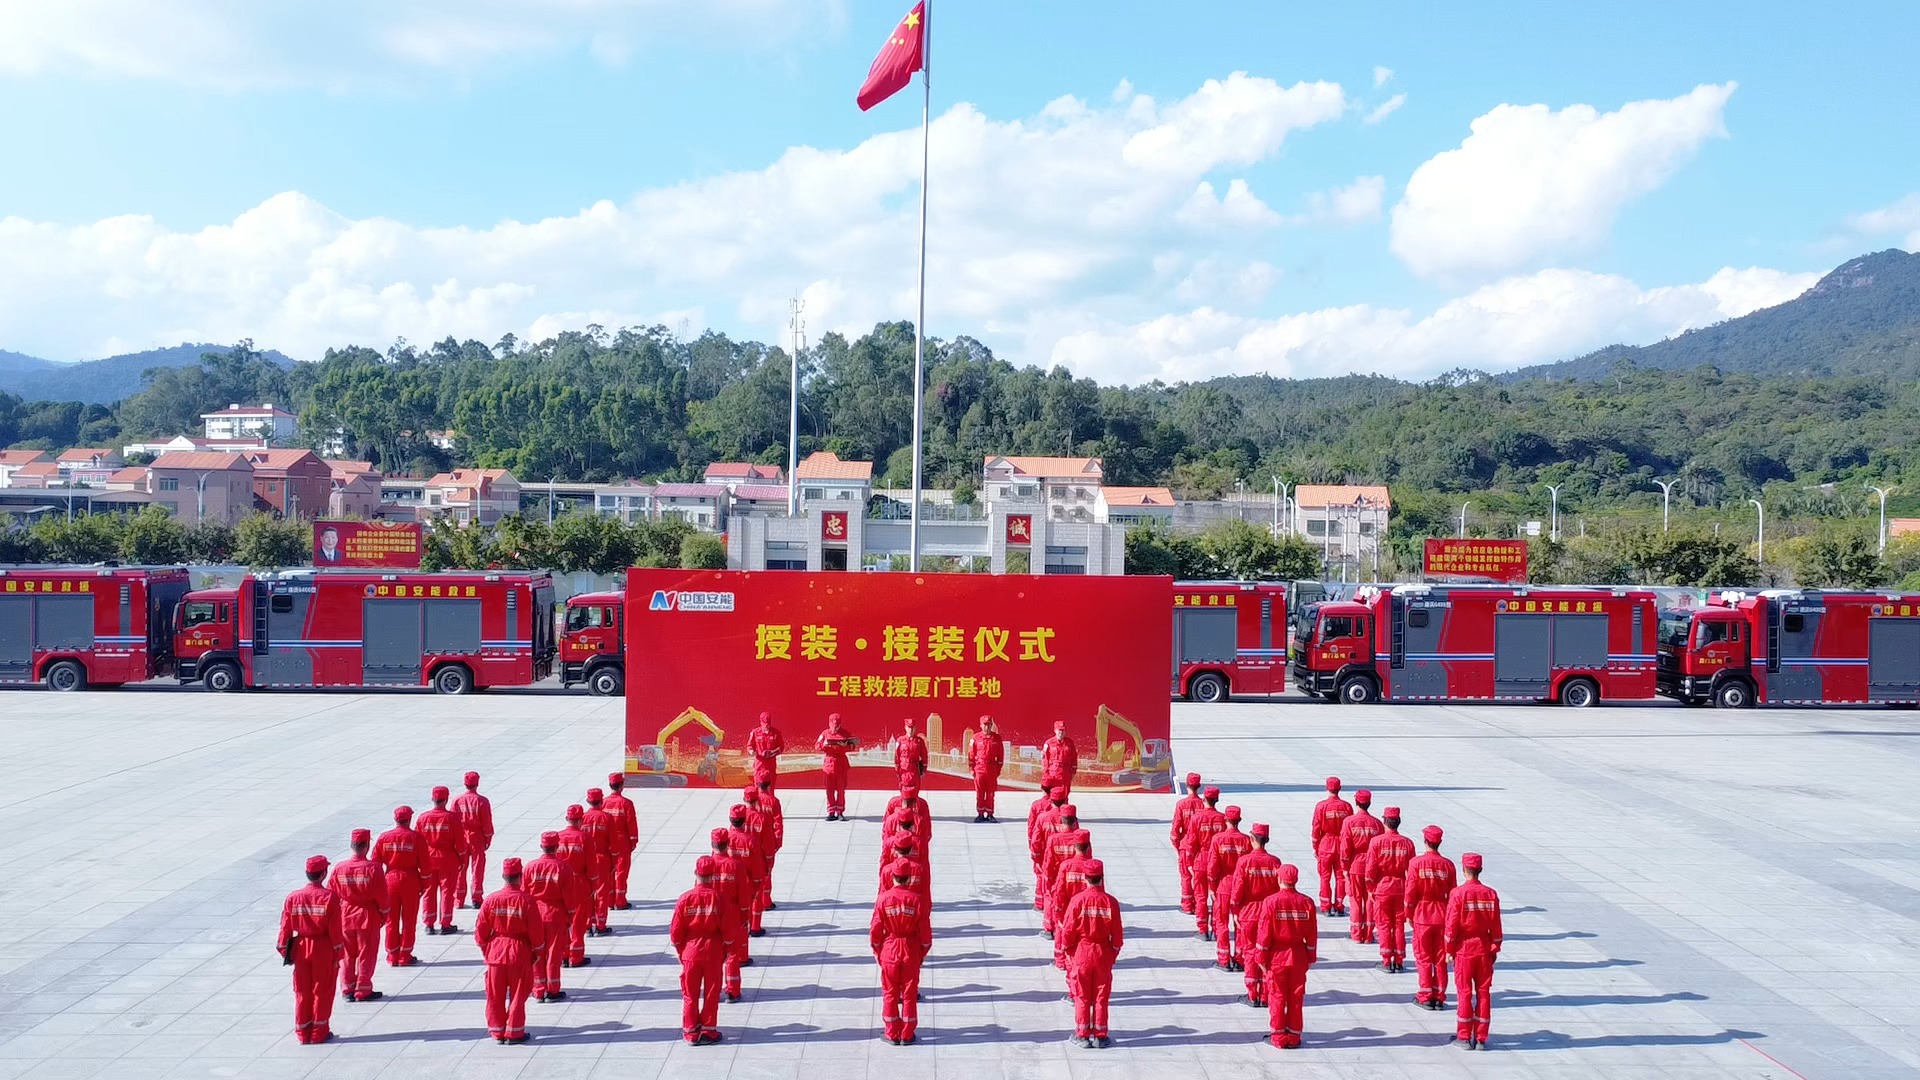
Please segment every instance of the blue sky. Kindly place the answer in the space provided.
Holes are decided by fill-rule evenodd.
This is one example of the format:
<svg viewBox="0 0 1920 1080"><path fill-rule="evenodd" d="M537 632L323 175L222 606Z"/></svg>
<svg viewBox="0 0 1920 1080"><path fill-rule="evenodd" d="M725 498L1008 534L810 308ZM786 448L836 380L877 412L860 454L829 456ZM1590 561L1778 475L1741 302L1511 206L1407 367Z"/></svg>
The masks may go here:
<svg viewBox="0 0 1920 1080"><path fill-rule="evenodd" d="M1861 3L1840 18L1778 3L1366 5L946 1L933 12L936 126L930 329L976 335L1017 363L1061 363L1107 382L1259 371L1303 375L1368 370L1416 377L1459 364L1495 368L1559 358L1616 340L1648 341L1788 298L1848 254L1920 243L1919 4ZM433 0L262 5L250 0L70 0L58 6L0 0L0 134L13 165L0 171L0 346L65 360L190 339L252 338L307 358L334 344L546 333L589 323L651 323L771 338L792 294L804 293L815 332L911 315L918 89L862 115L851 98L903 0Z"/></svg>

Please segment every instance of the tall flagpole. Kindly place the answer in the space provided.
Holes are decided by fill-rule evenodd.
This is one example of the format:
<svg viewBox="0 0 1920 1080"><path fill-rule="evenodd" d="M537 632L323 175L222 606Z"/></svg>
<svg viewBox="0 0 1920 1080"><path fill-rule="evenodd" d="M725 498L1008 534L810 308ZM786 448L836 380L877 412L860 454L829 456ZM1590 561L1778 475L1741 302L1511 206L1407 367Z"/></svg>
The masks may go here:
<svg viewBox="0 0 1920 1080"><path fill-rule="evenodd" d="M928 217L927 183L929 156L931 20L932 0L925 0L922 34L923 120L922 183L919 226L918 311L915 328L912 450L912 503L910 513L910 571L918 573L920 567L920 526L923 478L923 410L924 350L926 307L927 221Z"/></svg>
<svg viewBox="0 0 1920 1080"><path fill-rule="evenodd" d="M790 327L793 333L790 375L790 426L787 476L788 484L788 517L796 517L799 511L797 480L798 400L798 363L804 326L802 315L804 308L804 300L796 296L790 303Z"/></svg>

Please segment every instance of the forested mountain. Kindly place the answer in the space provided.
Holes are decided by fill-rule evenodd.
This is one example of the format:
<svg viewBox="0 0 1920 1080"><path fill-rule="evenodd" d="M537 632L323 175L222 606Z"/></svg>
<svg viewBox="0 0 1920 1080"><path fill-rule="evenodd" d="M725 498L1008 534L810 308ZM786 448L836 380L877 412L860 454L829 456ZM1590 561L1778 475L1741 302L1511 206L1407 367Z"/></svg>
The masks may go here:
<svg viewBox="0 0 1920 1080"><path fill-rule="evenodd" d="M150 369L191 367L197 365L205 352L222 350L226 347L207 344L185 344L87 361L64 363L0 350L0 390L28 401L71 401L86 404L111 404L138 393L143 387L143 374ZM282 366L291 367L292 359L269 349L261 354Z"/></svg>
<svg viewBox="0 0 1920 1080"><path fill-rule="evenodd" d="M1604 378L1623 366L1680 371L1709 364L1725 372L1783 375L1891 373L1920 376L1920 254L1889 250L1856 258L1833 270L1797 299L1647 346L1615 345L1573 360L1521 369L1506 377L1509 382L1535 378Z"/></svg>

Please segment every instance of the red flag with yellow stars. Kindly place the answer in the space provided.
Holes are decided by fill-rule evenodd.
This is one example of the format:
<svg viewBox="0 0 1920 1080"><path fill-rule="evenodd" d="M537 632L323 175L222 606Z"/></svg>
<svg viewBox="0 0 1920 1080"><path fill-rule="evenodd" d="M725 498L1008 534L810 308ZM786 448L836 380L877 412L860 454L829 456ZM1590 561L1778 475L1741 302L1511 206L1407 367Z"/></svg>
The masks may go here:
<svg viewBox="0 0 1920 1080"><path fill-rule="evenodd" d="M891 34L872 64L868 77L858 92L857 102L861 111L866 111L909 85L913 74L923 69L926 26L924 1L909 12Z"/></svg>

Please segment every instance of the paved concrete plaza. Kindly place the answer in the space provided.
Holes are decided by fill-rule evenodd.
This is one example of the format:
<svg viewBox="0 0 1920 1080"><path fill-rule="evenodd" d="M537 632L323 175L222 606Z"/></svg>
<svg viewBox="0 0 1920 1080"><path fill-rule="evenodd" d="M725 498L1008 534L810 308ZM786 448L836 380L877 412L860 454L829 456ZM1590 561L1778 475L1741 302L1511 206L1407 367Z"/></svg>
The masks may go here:
<svg viewBox="0 0 1920 1080"><path fill-rule="evenodd" d="M490 860L534 853L534 838L618 762L621 702L542 692L473 696L235 695L136 689L71 695L9 691L0 711L0 1077L178 1077L317 1078L696 1077L1312 1077L1789 1078L1879 1080L1920 1075L1919 826L1911 800L1920 780L1920 724L1912 713L1409 707L1343 708L1297 702L1175 707L1175 764L1221 783L1252 821L1271 821L1281 856L1305 863L1307 818L1329 771L1405 810L1408 828L1444 824L1449 854L1478 849L1507 907L1507 946L1496 975L1493 1051L1473 1054L1447 1044L1453 1017L1412 1006L1413 975L1383 975L1337 919L1323 923L1323 959L1310 978L1305 1049L1281 1053L1264 1045L1265 1014L1239 1005L1239 977L1211 970L1211 950L1178 909L1164 795L1080 799L1129 925L1114 995L1112 1050L1070 1048L1071 1015L1031 905L1022 825L1030 794L1002 795L1003 825L972 825L969 794L934 794L935 947L925 974L921 1045L900 1049L880 1042L876 972L866 942L884 794L856 793L851 823L823 823L818 792L788 793L788 844L744 1004L721 1007L726 1044L694 1049L679 1042L677 968L665 939L666 916L731 793L637 790L644 841L633 875L635 910L614 913L617 936L587 942L596 964L568 974L571 1002L529 1006L533 1045L507 1048L482 1038L482 965L469 935L419 938L419 967L377 971L386 1002L335 1007L333 1044L306 1048L293 1040L288 973L271 947L280 903L315 850L341 857L351 827L386 828L395 803L426 807L429 787L479 769L500 830ZM790 744L812 738L813 722L782 718Z"/></svg>

